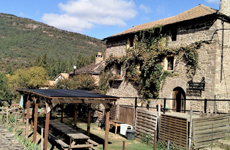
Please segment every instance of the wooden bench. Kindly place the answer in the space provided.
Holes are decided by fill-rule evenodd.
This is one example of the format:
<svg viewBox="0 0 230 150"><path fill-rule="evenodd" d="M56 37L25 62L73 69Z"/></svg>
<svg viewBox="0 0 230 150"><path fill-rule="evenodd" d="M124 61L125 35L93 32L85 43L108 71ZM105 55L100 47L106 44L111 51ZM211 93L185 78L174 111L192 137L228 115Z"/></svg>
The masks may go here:
<svg viewBox="0 0 230 150"><path fill-rule="evenodd" d="M69 145L64 142L50 133L49 133L48 137L52 140L59 144L64 150L68 150L69 149Z"/></svg>
<svg viewBox="0 0 230 150"><path fill-rule="evenodd" d="M89 143L94 145L92 146L96 146L100 145L96 142L90 139L88 139L87 142L89 142Z"/></svg>

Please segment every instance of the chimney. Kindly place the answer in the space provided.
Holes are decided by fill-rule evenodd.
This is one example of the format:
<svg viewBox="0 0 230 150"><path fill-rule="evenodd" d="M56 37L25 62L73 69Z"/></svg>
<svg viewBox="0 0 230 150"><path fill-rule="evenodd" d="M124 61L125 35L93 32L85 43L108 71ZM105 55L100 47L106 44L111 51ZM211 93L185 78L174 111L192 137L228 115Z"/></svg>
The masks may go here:
<svg viewBox="0 0 230 150"><path fill-rule="evenodd" d="M220 12L228 16L230 16L230 0L220 0L220 8L219 12Z"/></svg>
<svg viewBox="0 0 230 150"><path fill-rule="evenodd" d="M101 53L102 52L98 52L98 53L95 58L95 64L96 64L100 63L103 59L103 57Z"/></svg>

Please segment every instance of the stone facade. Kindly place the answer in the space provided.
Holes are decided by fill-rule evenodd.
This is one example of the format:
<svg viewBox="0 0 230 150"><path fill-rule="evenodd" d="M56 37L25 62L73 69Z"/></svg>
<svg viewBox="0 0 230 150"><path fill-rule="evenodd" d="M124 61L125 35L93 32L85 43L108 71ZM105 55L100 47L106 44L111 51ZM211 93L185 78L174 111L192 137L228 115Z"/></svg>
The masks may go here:
<svg viewBox="0 0 230 150"><path fill-rule="evenodd" d="M185 93L185 99L214 99L214 95L218 99L230 99L230 54L230 47L227 45L230 45L230 25L228 22L220 20L219 18L212 18L204 21L202 20L198 20L194 23L189 23L182 25L177 28L177 33L176 42L169 38L168 47L172 48L184 46L200 41L203 41L202 46L198 49L199 59L199 67L195 74L192 78L186 75L187 69L185 63L181 60L177 60L175 55L176 60L172 72L179 74L173 77L167 77L164 83L163 87L160 91L160 98L173 98L174 89L178 87L182 89ZM112 95L122 97L138 97L138 86L124 80L115 88L111 87L108 91L107 95ZM126 54L126 48L127 40L124 39L116 44L116 41L111 42L107 48L106 53L107 58L111 53L115 56L122 56ZM194 82L200 82L204 76L205 80L205 90L200 93L202 94L194 95L190 95L187 91L188 87L188 83L191 79ZM196 110L203 111L204 103L203 101L194 101L186 100L186 109L189 110L191 106ZM230 112L230 102L217 102L216 105L217 111L222 112ZM214 102L209 101L208 103L207 112L213 112ZM167 101L167 105L171 108L173 107L173 101ZM121 99L119 103L131 104L134 102L128 102ZM169 31L169 37L171 34Z"/></svg>

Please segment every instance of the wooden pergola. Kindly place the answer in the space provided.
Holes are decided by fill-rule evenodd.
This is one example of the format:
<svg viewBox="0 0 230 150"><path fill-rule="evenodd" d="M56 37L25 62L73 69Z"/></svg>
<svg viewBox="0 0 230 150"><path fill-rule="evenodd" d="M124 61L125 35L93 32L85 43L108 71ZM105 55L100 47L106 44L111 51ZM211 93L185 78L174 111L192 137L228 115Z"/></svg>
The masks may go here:
<svg viewBox="0 0 230 150"><path fill-rule="evenodd" d="M64 104L75 104L74 122L74 126L76 126L77 118L77 104L88 104L89 111L91 107L91 104L98 104L100 103L104 105L106 114L105 135L104 146L104 150L108 150L108 146L109 124L109 120L110 110L112 105L114 101L117 101L118 97L110 96L106 95L98 94L92 91L76 90L54 89L18 89L15 91L17 91L22 95L23 95L24 100L23 105L24 103L23 110L23 119L24 121L25 108L27 108L27 113L26 118L29 119L30 102L33 102L33 107L31 123L32 128L34 124L33 135L33 142L36 142L37 123L38 115L38 105L41 104L45 105L46 109L45 133L45 137L44 141L45 145L45 150L47 149L48 142L49 126L50 117L50 113L53 107L57 104L62 104L62 108L61 121L63 121L63 114ZM90 133L90 110L88 113L87 131L88 137Z"/></svg>

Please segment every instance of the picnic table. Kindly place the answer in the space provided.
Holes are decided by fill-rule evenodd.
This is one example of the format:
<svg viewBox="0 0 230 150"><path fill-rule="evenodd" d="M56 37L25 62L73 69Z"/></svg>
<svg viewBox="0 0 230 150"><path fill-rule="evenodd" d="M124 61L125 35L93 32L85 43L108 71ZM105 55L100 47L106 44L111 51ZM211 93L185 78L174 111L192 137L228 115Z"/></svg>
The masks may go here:
<svg viewBox="0 0 230 150"><path fill-rule="evenodd" d="M73 148L91 148L95 145L98 145L98 143L95 143L97 142L91 140L90 137L73 129L67 125L56 120L50 120L50 125L56 129L60 131L70 137L72 142L71 143L70 147ZM79 140L81 140L85 142L85 144L80 144L76 142Z"/></svg>

